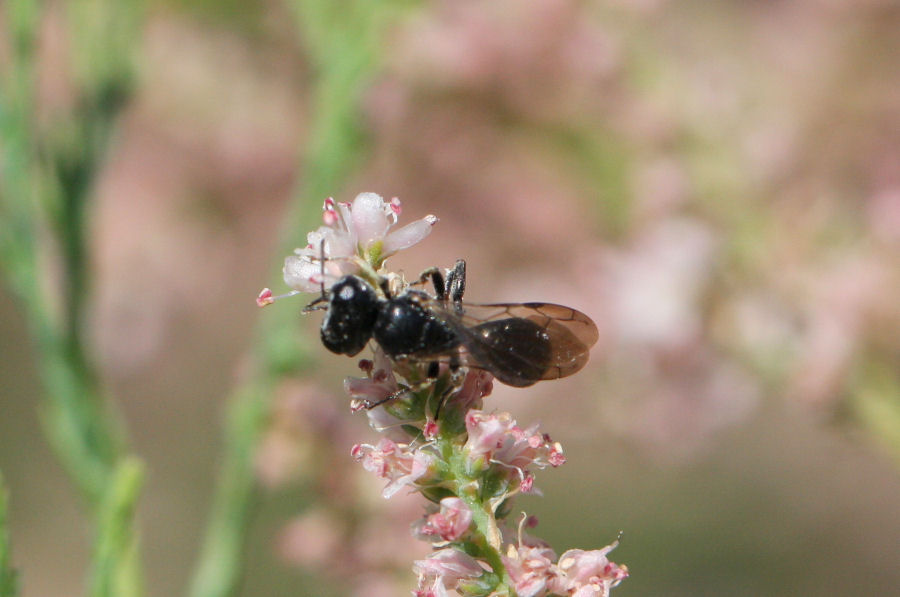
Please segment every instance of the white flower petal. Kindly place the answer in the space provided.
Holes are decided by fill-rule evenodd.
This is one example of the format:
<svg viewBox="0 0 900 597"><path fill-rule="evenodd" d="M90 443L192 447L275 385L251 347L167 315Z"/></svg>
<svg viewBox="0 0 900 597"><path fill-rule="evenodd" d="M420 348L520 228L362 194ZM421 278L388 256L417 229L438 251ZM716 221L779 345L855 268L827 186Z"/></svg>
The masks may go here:
<svg viewBox="0 0 900 597"><path fill-rule="evenodd" d="M307 258L295 256L289 256L285 258L283 270L284 281L289 287L302 292L317 292L320 288L318 281L318 277L321 269L318 263L314 263ZM315 277L316 281L312 281Z"/></svg>
<svg viewBox="0 0 900 597"><path fill-rule="evenodd" d="M421 241L429 235L433 226L438 221L435 216L429 215L394 231L386 236L382 250L382 254L386 256L392 255L398 251L411 247Z"/></svg>
<svg viewBox="0 0 900 597"><path fill-rule="evenodd" d="M373 242L383 238L392 221L387 215L383 198L375 193L360 193L354 200L351 209L353 228L360 246L367 247Z"/></svg>
<svg viewBox="0 0 900 597"><path fill-rule="evenodd" d="M337 259L344 259L352 257L356 254L356 243L354 238L350 235L341 231L336 231L331 229L327 229L323 234L324 238L324 253L326 258Z"/></svg>

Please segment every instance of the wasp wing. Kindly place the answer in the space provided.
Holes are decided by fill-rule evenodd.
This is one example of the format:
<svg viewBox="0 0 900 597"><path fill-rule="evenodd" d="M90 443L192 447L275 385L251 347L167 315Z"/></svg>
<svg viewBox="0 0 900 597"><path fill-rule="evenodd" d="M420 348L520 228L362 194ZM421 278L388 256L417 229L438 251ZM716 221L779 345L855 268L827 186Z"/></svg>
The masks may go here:
<svg viewBox="0 0 900 597"><path fill-rule="evenodd" d="M583 368L589 357L589 349L597 342L599 334L595 324L588 316L572 308L548 303L520 303L516 304L464 304L462 315L446 311L444 319L454 325L468 353L466 364L488 370L501 382L518 387L529 386L541 380L549 380L568 376Z"/></svg>

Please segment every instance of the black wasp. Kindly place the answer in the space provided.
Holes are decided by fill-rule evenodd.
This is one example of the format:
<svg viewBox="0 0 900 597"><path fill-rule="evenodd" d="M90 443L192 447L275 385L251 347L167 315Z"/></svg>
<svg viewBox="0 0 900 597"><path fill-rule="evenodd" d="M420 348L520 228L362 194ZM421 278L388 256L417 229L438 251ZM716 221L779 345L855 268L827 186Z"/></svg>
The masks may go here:
<svg viewBox="0 0 900 597"><path fill-rule="evenodd" d="M486 370L502 383L517 387L527 387L539 381L565 377L578 371L587 363L590 349L598 339L598 330L590 317L572 308L549 303L493 304L463 304L462 298L465 288L465 262L459 259L445 278L436 267L425 271L419 280L420 285L430 278L435 290L435 297L420 290L409 288L392 297L386 279L381 282L382 297L365 279L355 275L345 275L303 311L327 309L321 328L321 338L326 348L334 353L355 356L372 338L392 360L410 360L434 363L443 360L448 361L452 372L461 365Z"/></svg>

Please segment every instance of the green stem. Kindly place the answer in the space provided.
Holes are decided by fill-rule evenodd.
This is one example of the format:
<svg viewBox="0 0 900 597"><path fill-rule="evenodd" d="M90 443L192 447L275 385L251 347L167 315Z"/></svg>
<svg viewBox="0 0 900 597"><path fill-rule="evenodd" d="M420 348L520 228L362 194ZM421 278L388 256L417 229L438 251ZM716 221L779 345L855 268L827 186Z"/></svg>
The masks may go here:
<svg viewBox="0 0 900 597"><path fill-rule="evenodd" d="M90 593L91 597L140 597L142 582L138 560L137 539L133 524L135 510L143 481L143 465L135 458L125 458L116 466L98 511L97 522L97 535L94 549L92 577Z"/></svg>
<svg viewBox="0 0 900 597"><path fill-rule="evenodd" d="M225 431L226 439L225 454L201 553L189 592L190 597L228 596L235 592L242 572L241 563L246 532L253 509L256 493L253 456L264 426L268 408L267 398L272 388L263 377L257 376L238 390L231 399L229 406L229 419Z"/></svg>
<svg viewBox="0 0 900 597"><path fill-rule="evenodd" d="M8 494L3 477L2 473L0 473L0 597L15 597L18 593L18 574L12 566L11 557L11 551L8 526Z"/></svg>
<svg viewBox="0 0 900 597"><path fill-rule="evenodd" d="M508 595L515 595L514 585L502 560L500 549L502 540L498 524L490 503L484 499L481 489L482 478L469 475L467 458L462 449L462 445L445 438L438 438L438 444L444 460L449 463L450 474L455 481L455 494L466 503L472 513L472 520L476 530L474 534L477 538L472 541L479 550L479 556L489 564L500 581L495 591L506 590Z"/></svg>

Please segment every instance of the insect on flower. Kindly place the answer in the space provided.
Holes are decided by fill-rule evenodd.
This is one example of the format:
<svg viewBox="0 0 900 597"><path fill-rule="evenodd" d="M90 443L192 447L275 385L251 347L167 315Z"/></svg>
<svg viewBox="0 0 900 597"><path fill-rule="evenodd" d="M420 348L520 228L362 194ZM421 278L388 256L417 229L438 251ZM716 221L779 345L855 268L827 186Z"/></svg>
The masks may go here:
<svg viewBox="0 0 900 597"><path fill-rule="evenodd" d="M304 309L304 313L325 309L320 338L328 351L354 357L373 339L393 362L427 363L429 380L437 377L443 362L453 374L463 367L486 370L504 384L517 387L529 386L539 381L565 377L579 371L588 362L589 350L599 338L596 326L588 316L572 308L548 303L463 304L466 281L465 261L459 259L450 270L428 269L413 284L396 284L397 279L376 273L385 257L424 238L437 220L432 215L392 232L400 206L396 199L389 204L373 193L363 193L351 205L325 201L325 225L309 236L309 245L285 261L285 278L297 291L309 291L318 286L321 295ZM274 300L267 289L257 300L261 306ZM433 296L420 288L430 280L434 288ZM392 398L367 404L370 409Z"/></svg>
<svg viewBox="0 0 900 597"><path fill-rule="evenodd" d="M436 267L424 272L419 283L430 277L436 291L434 296L410 287L393 297L386 283L381 285L381 294L367 281L356 275L344 276L304 310L327 309L321 328L321 338L326 348L334 353L355 356L373 339L391 359L435 363L446 360L453 372L461 366L486 370L502 383L517 387L529 386L539 381L565 377L578 371L587 363L590 348L598 339L598 329L588 316L572 308L548 303L463 304L462 298L465 287L465 262L460 259L445 277Z"/></svg>

